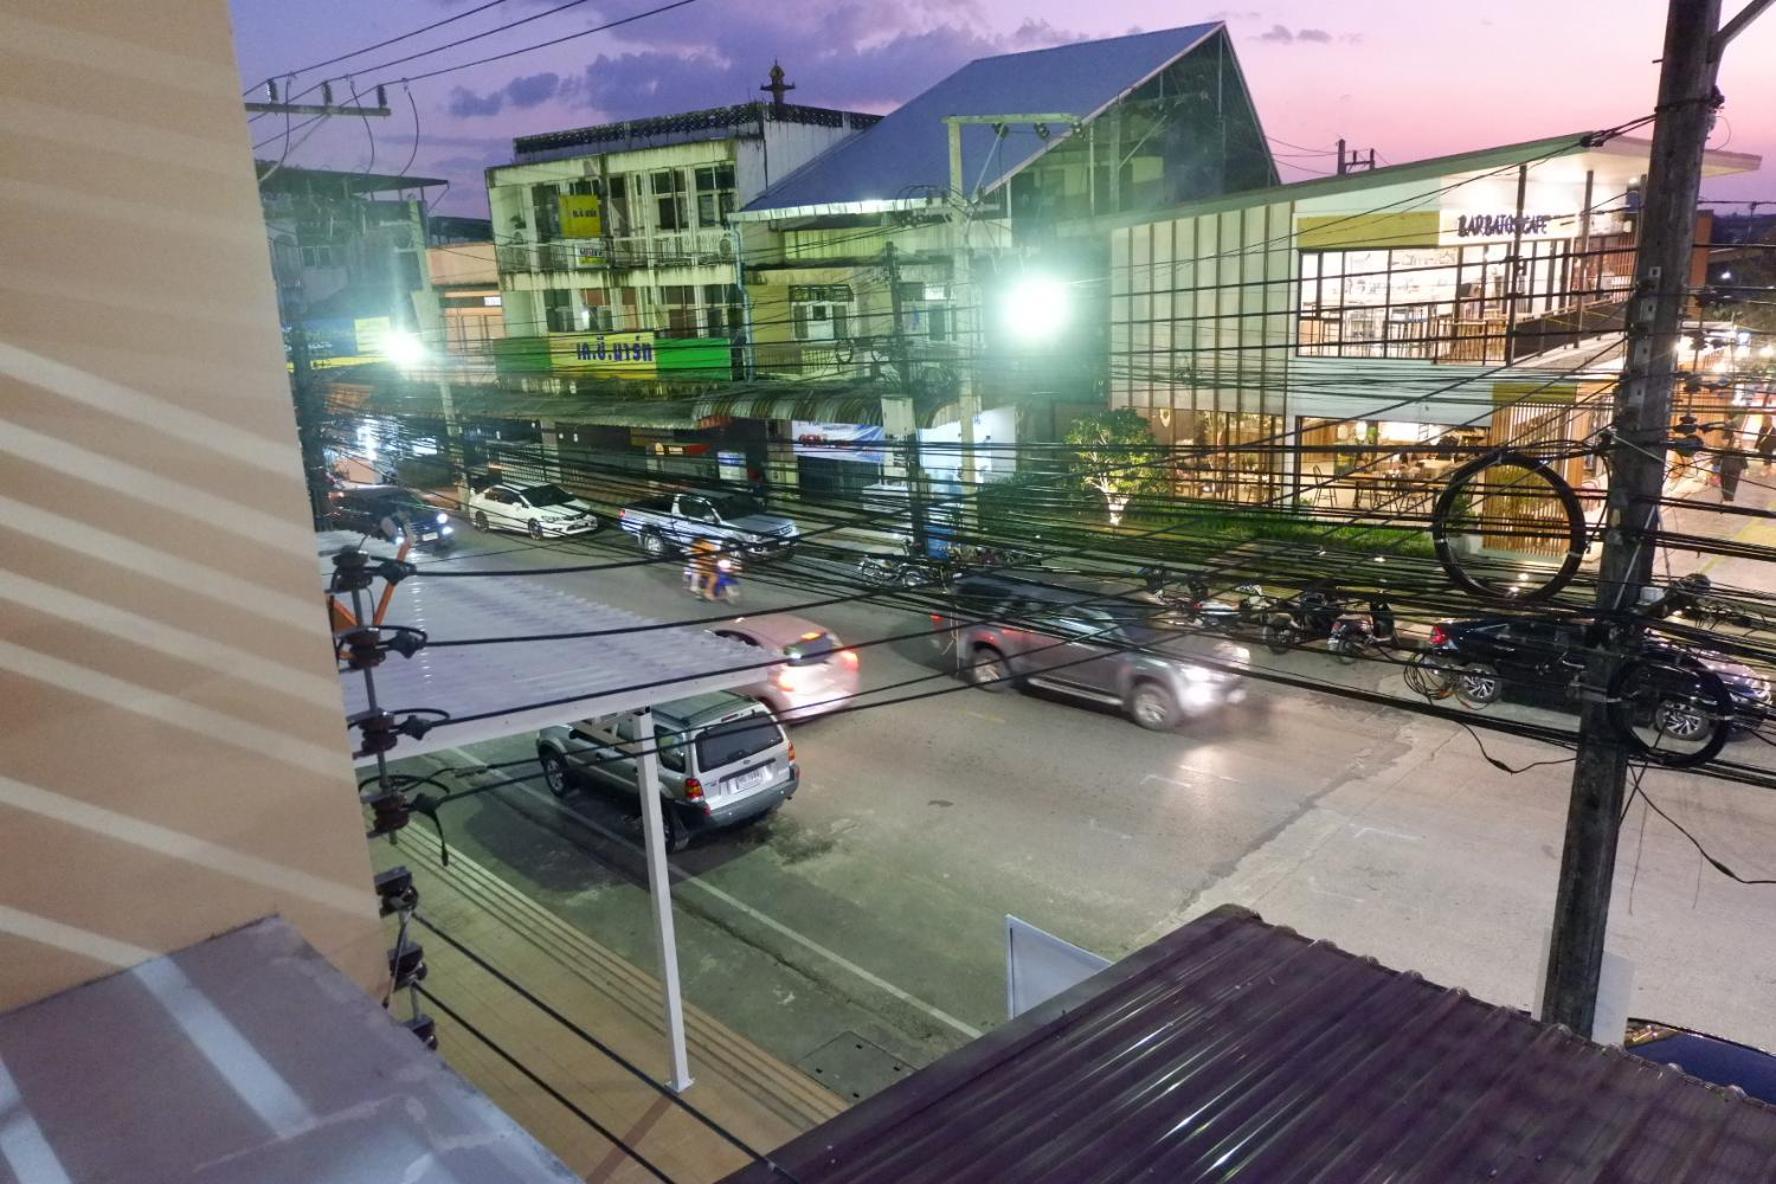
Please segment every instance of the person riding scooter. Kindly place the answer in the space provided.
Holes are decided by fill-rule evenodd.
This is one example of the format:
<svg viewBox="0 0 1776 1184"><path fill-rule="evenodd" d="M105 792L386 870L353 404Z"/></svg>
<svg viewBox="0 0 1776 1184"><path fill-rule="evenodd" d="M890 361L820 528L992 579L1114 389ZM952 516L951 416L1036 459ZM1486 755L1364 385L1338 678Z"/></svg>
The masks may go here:
<svg viewBox="0 0 1776 1184"><path fill-rule="evenodd" d="M712 539L698 538L691 545L689 555L689 569L695 575L694 588L700 599L714 600L718 575L717 563L721 549Z"/></svg>

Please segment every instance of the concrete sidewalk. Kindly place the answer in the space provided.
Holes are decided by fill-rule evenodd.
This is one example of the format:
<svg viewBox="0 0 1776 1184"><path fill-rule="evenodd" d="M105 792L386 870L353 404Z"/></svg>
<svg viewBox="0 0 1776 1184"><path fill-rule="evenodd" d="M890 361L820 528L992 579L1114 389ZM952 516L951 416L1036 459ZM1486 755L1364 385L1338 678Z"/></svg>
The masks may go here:
<svg viewBox="0 0 1776 1184"><path fill-rule="evenodd" d="M453 851L444 868L437 839L421 819L398 835L399 845L374 842L371 855L377 870L405 864L419 891L418 914L660 1082L667 1077L663 1009L658 982L556 917L474 862ZM408 934L425 948L426 989L679 1184L716 1180L751 1161L747 1155L417 923ZM761 1153L844 1110L843 1100L694 1007L686 1006L686 1030L694 1083L682 1099ZM422 1001L422 1007L437 1018L441 1056L583 1177L595 1181L652 1180L653 1175L470 1033ZM396 999L393 1013L405 1019L406 1000Z"/></svg>

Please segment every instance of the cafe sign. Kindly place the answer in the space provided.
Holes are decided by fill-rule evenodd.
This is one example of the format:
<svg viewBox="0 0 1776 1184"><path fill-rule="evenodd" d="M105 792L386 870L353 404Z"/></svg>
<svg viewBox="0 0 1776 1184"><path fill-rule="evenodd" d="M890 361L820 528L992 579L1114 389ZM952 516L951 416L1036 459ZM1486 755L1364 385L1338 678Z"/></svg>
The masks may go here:
<svg viewBox="0 0 1776 1184"><path fill-rule="evenodd" d="M1571 235L1577 217L1529 213L1519 214L1508 212L1459 213L1454 215L1453 235L1458 239L1508 239L1516 237L1528 238Z"/></svg>

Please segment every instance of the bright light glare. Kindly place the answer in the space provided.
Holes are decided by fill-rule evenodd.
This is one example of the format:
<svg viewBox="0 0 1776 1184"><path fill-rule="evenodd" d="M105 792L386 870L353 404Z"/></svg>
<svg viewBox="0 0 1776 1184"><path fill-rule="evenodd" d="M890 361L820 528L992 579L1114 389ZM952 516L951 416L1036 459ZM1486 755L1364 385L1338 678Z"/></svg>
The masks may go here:
<svg viewBox="0 0 1776 1184"><path fill-rule="evenodd" d="M394 329L383 336L382 347L384 355L397 366L404 368L416 366L425 360L426 352L424 345L413 333Z"/></svg>
<svg viewBox="0 0 1776 1184"><path fill-rule="evenodd" d="M1008 328L1015 336L1028 340L1047 338L1062 328L1070 317L1070 295L1066 285L1050 277L1030 276L1018 281L1005 295L1003 307L1003 317Z"/></svg>

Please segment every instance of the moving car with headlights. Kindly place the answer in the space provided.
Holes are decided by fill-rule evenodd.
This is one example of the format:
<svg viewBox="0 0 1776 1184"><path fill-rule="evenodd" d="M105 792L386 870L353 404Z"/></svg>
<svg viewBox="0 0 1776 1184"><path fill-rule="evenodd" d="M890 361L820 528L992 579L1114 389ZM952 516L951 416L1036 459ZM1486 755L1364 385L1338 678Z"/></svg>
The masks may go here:
<svg viewBox="0 0 1776 1184"><path fill-rule="evenodd" d="M657 557L686 550L701 537L715 542L724 552L741 554L754 559L785 558L791 553L800 535L794 520L767 512L762 503L749 495L729 492L692 490L669 493L634 503L618 512L618 526L633 536L648 554Z"/></svg>
<svg viewBox="0 0 1776 1184"><path fill-rule="evenodd" d="M525 485L498 482L471 492L468 502L470 518L477 530L523 531L535 539L588 534L598 529L599 523L590 504L552 483Z"/></svg>
<svg viewBox="0 0 1776 1184"><path fill-rule="evenodd" d="M758 648L766 654L787 660L745 691L767 704L781 721L787 723L809 719L848 705L858 692L860 663L857 650L844 648L836 636L810 620L783 612L728 621L710 631L719 636Z"/></svg>
<svg viewBox="0 0 1776 1184"><path fill-rule="evenodd" d="M566 796L580 779L591 781L639 803L639 753L650 747L656 752L667 849L681 851L695 834L734 825L770 812L794 795L800 784L795 751L770 711L755 698L728 692L714 692L658 705L652 709L653 736L637 736L635 717L629 714L542 729L537 738L537 753L546 785L558 797Z"/></svg>
<svg viewBox="0 0 1776 1184"><path fill-rule="evenodd" d="M332 528L359 532L387 542L399 542L402 537L411 538L416 546L445 550L454 543L453 530L447 513L428 503L412 490L393 485L370 485L334 489L328 493L328 522Z"/></svg>
<svg viewBox="0 0 1776 1184"><path fill-rule="evenodd" d="M953 645L959 675L982 689L996 691L1012 687L1036 687L1119 708L1141 727L1168 731L1186 720L1245 700L1244 679L1234 670L1249 663L1250 651L1226 640L1179 633L1152 625L1153 607L1131 599L1125 586L1058 576L1035 580L1000 574L961 578L954 587L955 611L930 614L940 645Z"/></svg>
<svg viewBox="0 0 1776 1184"><path fill-rule="evenodd" d="M1576 710L1579 703L1577 692L1588 657L1585 619L1523 617L1443 621L1432 628L1427 654L1451 670L1462 700L1480 707L1508 696L1544 700ZM1753 727L1770 716L1771 688L1768 680L1741 663L1704 651L1678 647L1654 639L1641 653L1654 662L1668 661L1674 670L1690 665L1717 674L1731 698L1742 726ZM1694 740L1712 726L1702 713L1681 707L1681 695L1661 707L1659 725L1676 740Z"/></svg>

